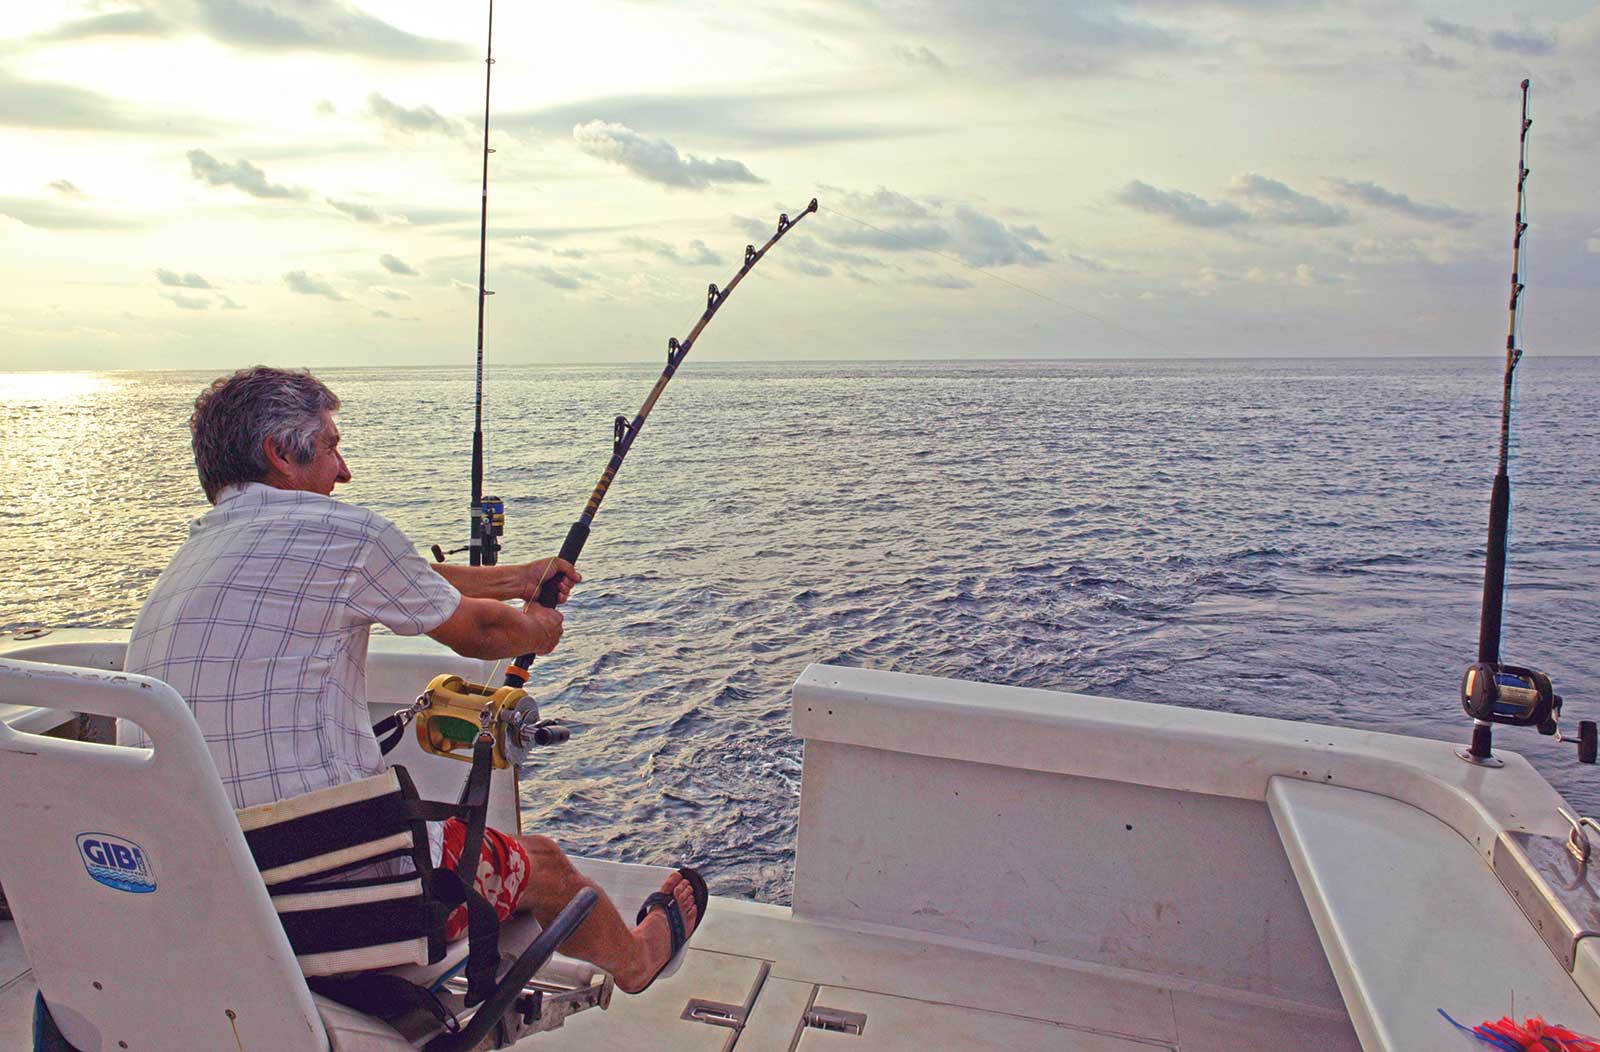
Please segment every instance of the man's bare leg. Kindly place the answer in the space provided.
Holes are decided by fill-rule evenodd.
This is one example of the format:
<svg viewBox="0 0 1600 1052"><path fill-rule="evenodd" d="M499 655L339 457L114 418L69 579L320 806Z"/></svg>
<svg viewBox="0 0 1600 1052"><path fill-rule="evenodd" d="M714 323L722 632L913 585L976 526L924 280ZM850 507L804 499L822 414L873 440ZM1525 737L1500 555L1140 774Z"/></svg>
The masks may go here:
<svg viewBox="0 0 1600 1052"><path fill-rule="evenodd" d="M622 991L632 993L644 988L671 956L671 931L663 911L653 909L639 926L629 926L609 897L596 883L581 875L555 841L538 835L517 837L527 851L531 865L529 883L518 904L517 912L531 911L541 924L548 926L563 907L583 888L593 888L601 898L589 915L560 948L561 953L590 962L610 973ZM694 931L699 921L690 882L675 874L662 888L676 898L687 930Z"/></svg>

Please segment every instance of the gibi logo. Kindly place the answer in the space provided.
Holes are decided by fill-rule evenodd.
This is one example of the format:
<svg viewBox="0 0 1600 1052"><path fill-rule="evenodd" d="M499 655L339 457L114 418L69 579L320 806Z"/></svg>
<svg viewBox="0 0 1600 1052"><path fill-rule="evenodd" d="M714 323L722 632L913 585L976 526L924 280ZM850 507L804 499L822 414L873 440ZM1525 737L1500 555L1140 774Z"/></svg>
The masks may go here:
<svg viewBox="0 0 1600 1052"><path fill-rule="evenodd" d="M153 892L156 888L156 879L147 856L137 844L123 838L100 832L81 833L76 838L80 855L91 878L104 885L122 891L136 893Z"/></svg>

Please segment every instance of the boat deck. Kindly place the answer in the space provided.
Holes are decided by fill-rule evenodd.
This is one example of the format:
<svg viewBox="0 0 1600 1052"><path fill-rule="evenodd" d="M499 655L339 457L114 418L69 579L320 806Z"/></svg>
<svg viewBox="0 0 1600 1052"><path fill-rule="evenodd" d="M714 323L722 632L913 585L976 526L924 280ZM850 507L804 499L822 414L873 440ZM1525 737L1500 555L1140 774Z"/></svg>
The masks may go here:
<svg viewBox="0 0 1600 1052"><path fill-rule="evenodd" d="M1330 1052L1356 1052L1360 1047L1349 1020L1326 1010L1212 989L1160 985L1136 974L1038 959L1026 954L901 931L848 928L797 918L788 908L715 897L681 969L640 997L617 994L609 1011L580 1013L555 1032L529 1038L516 1047L556 1051L637 1049L760 1052L933 1052L940 1049L1085 1052L1235 1052L1304 1046ZM30 1048L34 984L13 923L0 923L0 1048ZM590 862L586 868L625 909L659 885L663 870ZM859 1035L805 1024L808 1014L856 1013L865 1017ZM691 1000L712 1003L708 1015L743 1017L743 1026L685 1018Z"/></svg>

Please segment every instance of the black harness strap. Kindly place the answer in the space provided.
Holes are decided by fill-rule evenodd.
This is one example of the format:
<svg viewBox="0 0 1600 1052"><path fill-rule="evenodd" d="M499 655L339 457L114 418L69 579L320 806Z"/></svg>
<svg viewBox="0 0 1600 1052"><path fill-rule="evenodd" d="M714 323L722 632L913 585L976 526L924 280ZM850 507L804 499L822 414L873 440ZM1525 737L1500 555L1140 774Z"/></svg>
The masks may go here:
<svg viewBox="0 0 1600 1052"><path fill-rule="evenodd" d="M482 734L475 743L472 765L458 805L458 810L466 827L463 847L454 874L463 891L468 912L467 1005L478 1004L494 992L499 961L499 919L493 907L474 890L482 852L493 758L494 739Z"/></svg>
<svg viewBox="0 0 1600 1052"><path fill-rule="evenodd" d="M406 723L401 720L400 713L395 713L373 724L374 735L378 737L381 753L385 755L389 754L399 743L404 734Z"/></svg>
<svg viewBox="0 0 1600 1052"><path fill-rule="evenodd" d="M409 982L397 976L377 972L335 977L309 977L306 982L314 992L358 1011L389 1021L396 1021L413 1012L420 1011L437 1020L448 1034L456 1034L460 1029L458 1021L430 989Z"/></svg>

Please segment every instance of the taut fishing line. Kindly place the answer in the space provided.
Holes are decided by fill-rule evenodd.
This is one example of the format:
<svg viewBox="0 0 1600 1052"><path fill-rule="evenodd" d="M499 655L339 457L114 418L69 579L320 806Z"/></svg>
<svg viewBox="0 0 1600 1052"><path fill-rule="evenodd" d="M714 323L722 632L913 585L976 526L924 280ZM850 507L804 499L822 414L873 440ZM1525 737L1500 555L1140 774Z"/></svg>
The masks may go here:
<svg viewBox="0 0 1600 1052"><path fill-rule="evenodd" d="M1132 337L1168 353L1177 354L1176 350L1151 336L1128 328L1033 288L1016 282L971 263L956 256L928 246L917 245L901 235L830 207L819 209L858 224L902 243L915 250L926 251L993 280Z"/></svg>

